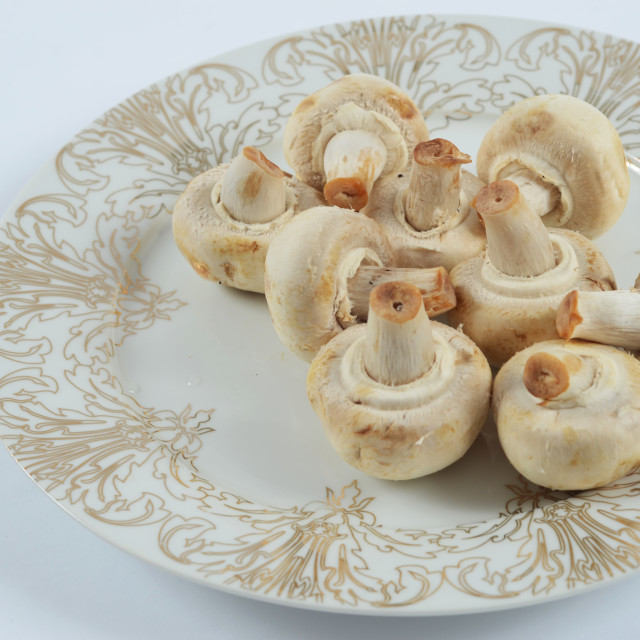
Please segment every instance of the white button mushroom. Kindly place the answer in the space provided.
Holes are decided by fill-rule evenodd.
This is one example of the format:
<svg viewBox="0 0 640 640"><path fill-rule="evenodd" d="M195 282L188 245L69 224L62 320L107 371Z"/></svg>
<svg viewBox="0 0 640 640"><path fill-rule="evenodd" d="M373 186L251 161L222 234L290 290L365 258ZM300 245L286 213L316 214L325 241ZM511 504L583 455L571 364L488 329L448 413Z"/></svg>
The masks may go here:
<svg viewBox="0 0 640 640"><path fill-rule="evenodd" d="M536 342L557 338L556 314L563 297L572 290L607 290L615 288L615 279L610 267L593 243L580 234L564 229L548 229L521 196L515 183L507 180L489 184L478 192L473 204L485 222L487 238L487 255L466 260L455 267L450 274L456 292L457 306L449 312L449 321L455 326L459 325L478 345L493 366L500 366L516 352Z"/></svg>
<svg viewBox="0 0 640 640"><path fill-rule="evenodd" d="M409 161L409 155L418 141L428 138L428 130L423 117L413 101L394 84L383 78L367 74L354 74L345 76L303 99L289 118L284 133L284 148L285 158L300 180L324 192L326 199L331 205L359 210L367 203L372 186L379 177L404 169Z"/></svg>
<svg viewBox="0 0 640 640"><path fill-rule="evenodd" d="M501 115L482 140L476 161L479 177L487 183L507 178L517 183L533 210L542 217L546 225L577 230L592 239L601 235L615 223L623 212L628 198L630 183L623 147L619 135L609 120L597 108L582 100L568 95L553 94L531 97L517 103Z"/></svg>
<svg viewBox="0 0 640 640"><path fill-rule="evenodd" d="M640 362L622 350L589 342L555 340L536 344L518 353L502 367L495 378L493 394L493 411L501 444L508 458L518 472L531 481L543 486L560 490L582 490L603 486L620 478L640 463Z"/></svg>
<svg viewBox="0 0 640 640"><path fill-rule="evenodd" d="M566 339L578 338L633 350L640 350L640 292L636 288L629 290L603 291L572 291L563 299L558 309L556 325L559 336Z"/></svg>
<svg viewBox="0 0 640 640"><path fill-rule="evenodd" d="M435 472L451 464L464 455L479 433L488 413L492 378L490 368L480 350L463 334L445 325L429 321L418 288L406 283L391 282L377 287L371 294L369 318L366 325L353 326L335 337L317 354L311 365L307 379L308 396L332 445L345 461L366 473L381 478L399 480L414 478Z"/></svg>
<svg viewBox="0 0 640 640"><path fill-rule="evenodd" d="M381 180L374 186L370 202L362 211L380 224L389 238L400 266L426 267L443 266L449 270L461 261L477 255L485 248L486 239L484 229L470 203L477 192L484 184L472 174L462 170L462 165L472 160L448 140L438 138L420 142L415 148L410 172L395 174Z"/></svg>
<svg viewBox="0 0 640 640"><path fill-rule="evenodd" d="M389 280L407 279L421 289L427 310L432 315L445 312L455 305L455 295L447 272L444 268L424 269L397 269L391 248L385 235L378 225L361 213L334 207L316 207L297 215L272 241L265 263L265 293L274 327L282 342L301 358L310 361L322 345L345 328L367 318L369 295L374 286Z"/></svg>
<svg viewBox="0 0 640 640"><path fill-rule="evenodd" d="M268 246L274 234L300 210L324 204L324 199L318 191L291 178L254 147L246 147L232 162L209 170L193 179L187 186L174 207L172 224L174 239L179 249L200 276L235 288L257 292L264 292L264 262Z"/></svg>

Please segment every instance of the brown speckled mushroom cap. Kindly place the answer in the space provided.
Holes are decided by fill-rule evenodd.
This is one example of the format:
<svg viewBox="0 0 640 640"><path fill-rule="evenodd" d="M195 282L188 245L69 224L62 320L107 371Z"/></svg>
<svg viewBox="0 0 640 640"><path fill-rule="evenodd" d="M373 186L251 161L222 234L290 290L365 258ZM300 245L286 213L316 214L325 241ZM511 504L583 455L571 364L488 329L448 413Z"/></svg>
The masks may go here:
<svg viewBox="0 0 640 640"><path fill-rule="evenodd" d="M429 321L422 308L405 299L406 283L388 283L383 295L378 296L388 309L375 313L375 297L381 286L372 293L371 311L368 323L351 327L333 338L315 357L308 372L307 390L310 401L333 447L346 462L365 473L383 479L404 480L430 474L451 464L463 456L477 436L488 414L492 379L490 368L480 350L464 334L437 322ZM396 321L392 316L410 315Z"/></svg>
<svg viewBox="0 0 640 640"><path fill-rule="evenodd" d="M640 463L640 362L620 349L588 342L555 340L535 344L513 356L498 373L494 381L493 412L502 446L513 466L529 480L543 486L561 490L582 490L603 486L620 478Z"/></svg>
<svg viewBox="0 0 640 640"><path fill-rule="evenodd" d="M421 113L413 101L393 83L383 78L369 74L351 74L339 79L303 99L297 106L287 122L284 133L284 152L286 160L300 180L320 190L324 188L327 179L323 162L325 150L333 137L351 127L370 131L384 142L388 150L388 156L383 173L404 168L409 161L412 150L419 141L428 139L428 128Z"/></svg>
<svg viewBox="0 0 640 640"><path fill-rule="evenodd" d="M324 204L324 199L318 191L283 173L256 149L249 147L242 152L261 167L266 176L280 182L284 211L272 219L262 222L254 223L236 219L222 201L222 191L223 179L232 163L228 163L208 170L191 180L173 208L172 225L175 243L197 274L204 278L235 288L256 292L264 292L264 263L268 247L275 233L299 211ZM254 174L242 188L248 198L256 192L259 186Z"/></svg>
<svg viewBox="0 0 640 640"><path fill-rule="evenodd" d="M540 197L546 204L539 203L539 213L546 225L576 230L591 238L599 237L617 221L625 207L629 193L630 181L623 148L618 133L607 117L595 107L584 101L568 95L553 94L531 97L518 102L501 115L482 140L476 163L479 178L488 183L507 178L512 179L517 175L522 179L520 186L527 189L532 200Z"/></svg>

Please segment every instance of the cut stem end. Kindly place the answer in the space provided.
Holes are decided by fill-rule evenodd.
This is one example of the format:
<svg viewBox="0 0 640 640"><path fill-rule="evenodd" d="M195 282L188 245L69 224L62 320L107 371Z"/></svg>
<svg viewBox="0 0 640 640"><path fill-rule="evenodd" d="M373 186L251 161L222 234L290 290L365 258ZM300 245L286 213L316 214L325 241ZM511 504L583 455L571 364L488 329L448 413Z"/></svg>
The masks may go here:
<svg viewBox="0 0 640 640"><path fill-rule="evenodd" d="M365 184L358 177L344 177L342 178L336 178L326 183L324 189L324 196L328 203L334 206L359 211L368 203L368 192Z"/></svg>
<svg viewBox="0 0 640 640"><path fill-rule="evenodd" d="M556 328L559 336L565 339L571 339L577 326L581 324L583 319L578 310L578 291L572 291L563 298L558 308L556 319Z"/></svg>
<svg viewBox="0 0 640 640"><path fill-rule="evenodd" d="M564 362L555 356L545 352L540 352L530 356L525 365L523 375L523 382L525 387L532 395L543 400L550 400L558 396L569 388L570 380L570 373Z"/></svg>

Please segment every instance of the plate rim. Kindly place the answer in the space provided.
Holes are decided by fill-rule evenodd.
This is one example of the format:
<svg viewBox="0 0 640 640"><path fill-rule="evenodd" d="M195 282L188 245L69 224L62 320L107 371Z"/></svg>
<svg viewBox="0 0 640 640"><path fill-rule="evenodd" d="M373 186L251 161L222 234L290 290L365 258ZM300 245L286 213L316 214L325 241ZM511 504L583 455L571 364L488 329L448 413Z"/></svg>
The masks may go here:
<svg viewBox="0 0 640 640"><path fill-rule="evenodd" d="M602 581L595 583L588 587L581 587L578 591L554 594L552 597L546 596L544 600L533 600L529 602L516 602L517 598L509 599L502 602L500 607L460 609L449 611L441 611L417 610L411 607L407 607L382 611L378 609L359 605L352 608L320 606L315 606L311 603L268 597L261 594L235 589L223 584L213 584L206 580L187 575L172 567L142 556L121 545L105 536L96 525L96 521L87 518L85 512L79 514L55 497L37 480L30 476L42 490L62 508L98 536L128 553L175 574L223 591L260 600L289 606L339 612L372 615L379 614L384 615L421 616L466 613L519 607L569 596L602 586ZM255 43L239 47L176 72L172 75L178 76L197 66L219 60L224 57L238 55L257 47L262 47L282 41L294 35L309 34L317 30L332 28L338 25L350 25L357 21L330 23L261 40ZM434 18L446 22L450 20L484 20L489 19L554 28L560 28L578 31L588 31L581 28L544 21L477 14L444 14L433 14ZM38 181L40 175L49 171L57 155L53 159L43 165L18 193L0 222L0 230L5 231L13 212L25 204L27 195ZM408 14L363 18L363 20L376 21L390 19L422 18L428 14ZM633 575L633 570L606 581L607 583ZM19 466L29 475L27 470L10 449L11 455ZM152 86L166 80L166 77L131 95L133 97ZM597 31L587 30L591 33L605 36L609 35ZM618 41L632 42L616 36L610 36ZM6 436L0 437L8 448ZM102 115L88 126L94 126ZM126 103L126 99L118 104Z"/></svg>

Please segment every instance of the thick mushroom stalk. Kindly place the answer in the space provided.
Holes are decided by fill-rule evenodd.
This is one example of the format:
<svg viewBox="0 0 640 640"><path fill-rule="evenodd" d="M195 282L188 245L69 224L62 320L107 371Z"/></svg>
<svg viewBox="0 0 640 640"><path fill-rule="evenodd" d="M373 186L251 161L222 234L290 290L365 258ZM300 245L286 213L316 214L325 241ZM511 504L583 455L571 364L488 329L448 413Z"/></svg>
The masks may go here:
<svg viewBox="0 0 640 640"><path fill-rule="evenodd" d="M559 336L566 339L576 338L592 341L633 350L640 350L640 290L627 290L592 292L573 291L566 295L559 306L556 318L556 326Z"/></svg>
<svg viewBox="0 0 640 640"><path fill-rule="evenodd" d="M386 237L378 225L361 213L336 207L316 207L300 214L285 227L272 242L265 262L265 293L274 327L282 342L301 358L310 361L321 347L335 335L351 325L367 321L370 292L379 284L405 277L418 287L426 312L433 317L456 306L455 294L447 272L443 268L425 269L399 269L395 267L395 257Z"/></svg>
<svg viewBox="0 0 640 640"><path fill-rule="evenodd" d="M425 311L420 290L412 285L400 282L391 282L375 288L371 293L365 344L363 351L363 356L365 369L371 378L385 385L392 386L400 385L415 381L431 367L435 356L435 347L427 315Z"/></svg>
<svg viewBox="0 0 640 640"><path fill-rule="evenodd" d="M629 193L630 181L622 142L612 123L597 108L578 98L567 95L556 94L535 96L520 101L504 112L487 132L481 143L476 161L479 177L487 183L505 179L515 182L533 211L542 218L546 226L563 227L580 232L591 239L600 236L617 221L625 208Z"/></svg>
<svg viewBox="0 0 640 640"><path fill-rule="evenodd" d="M221 181L220 200L233 219L249 224L267 223L284 213L287 207L287 187L284 179L286 174L276 165L267 159L264 154L254 147L246 147L230 164Z"/></svg>
<svg viewBox="0 0 640 640"><path fill-rule="evenodd" d="M443 224L459 208L462 185L461 175L461 165L472 162L470 156L462 152L450 141L440 138L421 142L414 149L409 185L404 195L404 208L407 222L417 230L426 231Z"/></svg>
<svg viewBox="0 0 640 640"><path fill-rule="evenodd" d="M494 381L493 410L500 440L505 453L517 471L534 483L558 490L582 490L603 486L620 478L640 463L640 362L622 350L590 342L553 340L534 345L516 354L501 368Z"/></svg>
<svg viewBox="0 0 640 640"><path fill-rule="evenodd" d="M461 261L477 255L484 250L486 241L484 228L470 203L477 192L484 184L469 172L462 170L462 165L470 161L470 157L448 140L436 139L418 143L414 149L410 172L401 172L382 178L374 185L369 204L361 211L378 222L387 235L396 254L399 266L423 268L441 266L449 270Z"/></svg>
<svg viewBox="0 0 640 640"><path fill-rule="evenodd" d="M331 138L325 149L324 158L324 167L327 181L324 187L324 195L329 204L358 211L367 204L371 188L384 169L388 156L386 147L378 136L365 130L342 131Z"/></svg>
<svg viewBox="0 0 640 640"><path fill-rule="evenodd" d="M400 280L406 283L412 284L420 290L424 307L428 317L435 317L455 307L456 303L455 292L448 273L443 267L437 267L420 269L393 267L384 267L365 264L361 264L355 273L348 281L347 285L348 295L351 305L351 314L361 321L367 321L370 303L370 294L375 287L385 283Z"/></svg>
<svg viewBox="0 0 640 640"><path fill-rule="evenodd" d="M507 275L521 277L536 277L556 266L554 250L550 236L539 216L534 213L514 182L504 180L492 183L479 191L472 204L478 211L484 220L487 239L487 254L490 261L498 270Z"/></svg>
<svg viewBox="0 0 640 640"><path fill-rule="evenodd" d="M372 291L368 323L353 326L337 335L320 350L312 362L307 379L307 390L310 401L332 445L347 463L375 477L398 480L414 478L434 472L455 462L467 451L479 432L488 414L492 372L480 350L464 335L448 326L427 320L419 289L407 283L387 282Z"/></svg>
<svg viewBox="0 0 640 640"><path fill-rule="evenodd" d="M300 180L324 192L329 204L347 209L360 210L368 203L373 185L384 176L404 170L408 166L410 154L419 140L428 138L428 130L424 118L413 101L394 84L380 77L368 74L350 74L339 79L303 99L294 110L285 127L283 143L285 158Z"/></svg>
<svg viewBox="0 0 640 640"><path fill-rule="evenodd" d="M457 306L449 312L449 322L459 327L477 343L493 366L499 367L515 353L537 342L557 338L556 315L563 297L571 290L600 291L616 288L613 272L595 245L581 234L563 229L548 229L532 211L512 181L499 181L488 185L478 192L473 203L486 224L487 248L485 257L472 258L456 266L450 274L456 292Z"/></svg>
<svg viewBox="0 0 640 640"><path fill-rule="evenodd" d="M296 180L282 171L254 147L245 147L231 163L219 165L195 177L188 185L177 201L173 211L172 226L175 243L196 273L206 279L234 288L256 292L264 292L264 264L268 247L275 234L299 212L325 203L321 194L316 190Z"/></svg>

